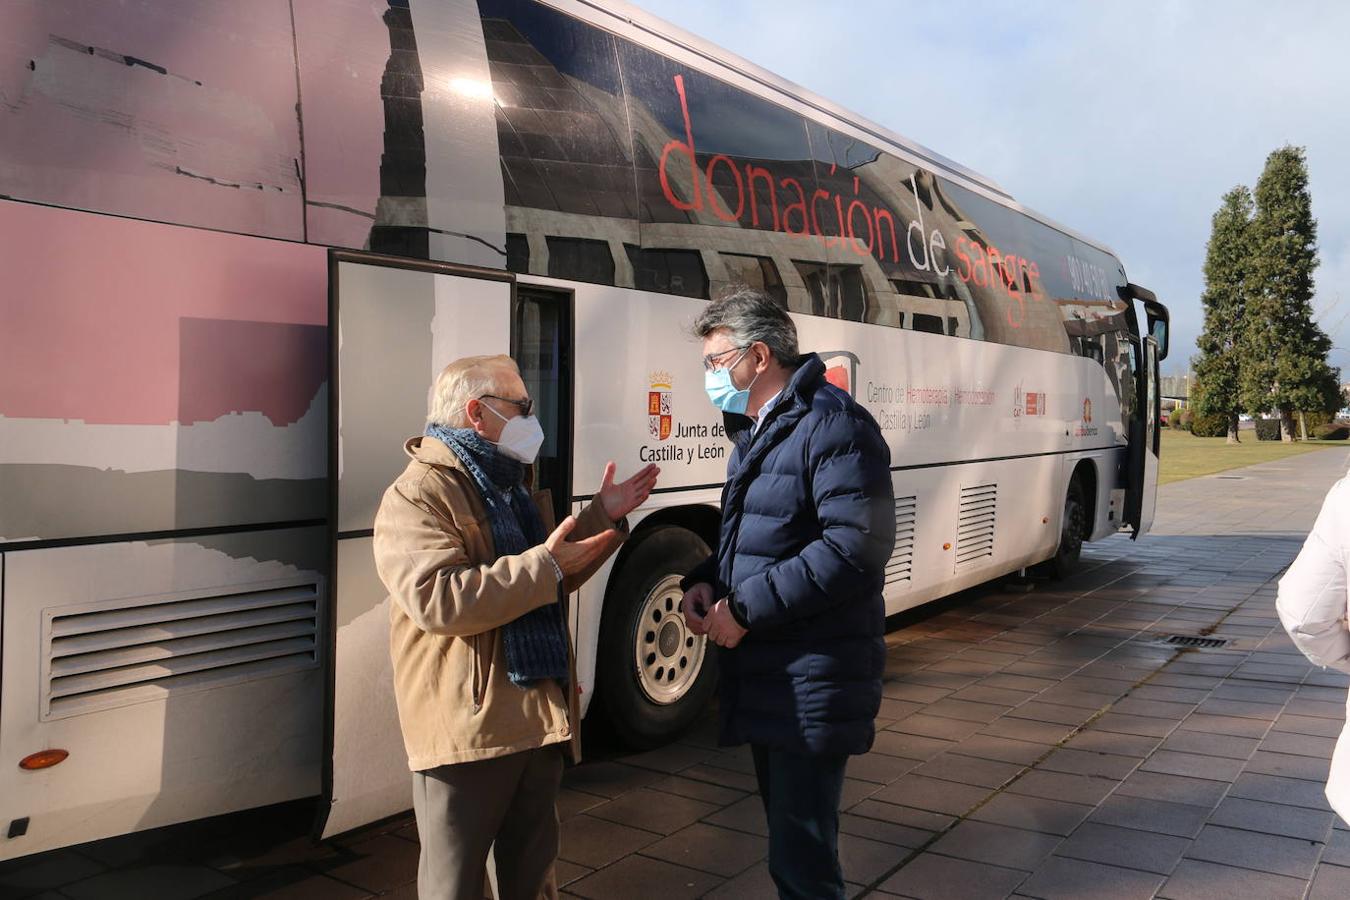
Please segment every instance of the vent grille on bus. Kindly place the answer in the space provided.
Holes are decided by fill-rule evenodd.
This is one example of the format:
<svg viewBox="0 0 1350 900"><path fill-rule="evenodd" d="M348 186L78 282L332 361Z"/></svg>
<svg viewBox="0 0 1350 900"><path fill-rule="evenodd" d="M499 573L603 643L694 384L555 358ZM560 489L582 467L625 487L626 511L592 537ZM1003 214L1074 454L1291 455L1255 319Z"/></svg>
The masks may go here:
<svg viewBox="0 0 1350 900"><path fill-rule="evenodd" d="M210 595L127 602L67 612L59 609L48 612L44 652L45 718L56 718L163 697L167 691L212 686L228 681L265 677L317 666L319 584L312 582Z"/></svg>
<svg viewBox="0 0 1350 900"><path fill-rule="evenodd" d="M958 569L974 564L983 559L993 557L997 507L997 484L987 484L962 488L960 498L956 551L956 565Z"/></svg>
<svg viewBox="0 0 1350 900"><path fill-rule="evenodd" d="M895 499L895 518L896 534L894 550L885 568L885 586L902 585L907 586L911 583L917 504L916 496Z"/></svg>

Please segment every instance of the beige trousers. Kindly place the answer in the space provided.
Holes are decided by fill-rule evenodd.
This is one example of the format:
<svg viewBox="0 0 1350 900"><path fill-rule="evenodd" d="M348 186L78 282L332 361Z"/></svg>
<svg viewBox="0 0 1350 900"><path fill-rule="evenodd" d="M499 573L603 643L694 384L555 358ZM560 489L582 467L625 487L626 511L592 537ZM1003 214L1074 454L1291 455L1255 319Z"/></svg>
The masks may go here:
<svg viewBox="0 0 1350 900"><path fill-rule="evenodd" d="M495 885L497 900L553 900L558 896L554 867L559 847L559 828L556 805L564 762L560 746L554 745L487 760L449 765L413 773L414 808L421 847L418 877L419 900L483 900L489 851L495 861Z"/></svg>

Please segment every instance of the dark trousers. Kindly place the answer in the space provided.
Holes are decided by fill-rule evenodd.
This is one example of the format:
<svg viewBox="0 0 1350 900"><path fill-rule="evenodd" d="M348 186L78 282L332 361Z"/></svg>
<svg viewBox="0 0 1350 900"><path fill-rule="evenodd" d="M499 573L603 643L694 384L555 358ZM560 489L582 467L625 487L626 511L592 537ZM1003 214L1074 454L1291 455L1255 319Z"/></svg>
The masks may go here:
<svg viewBox="0 0 1350 900"><path fill-rule="evenodd" d="M782 900L843 900L845 888L837 851L840 803L847 759L846 755L803 755L752 744L754 766L769 828L769 869Z"/></svg>
<svg viewBox="0 0 1350 900"><path fill-rule="evenodd" d="M418 878L419 900L483 900L484 877L490 849L495 858L496 896L502 900L533 900L558 897L553 867L559 848L559 828L556 807L564 761L558 746L554 745L486 760L460 763L413 773L413 801L421 848Z"/></svg>

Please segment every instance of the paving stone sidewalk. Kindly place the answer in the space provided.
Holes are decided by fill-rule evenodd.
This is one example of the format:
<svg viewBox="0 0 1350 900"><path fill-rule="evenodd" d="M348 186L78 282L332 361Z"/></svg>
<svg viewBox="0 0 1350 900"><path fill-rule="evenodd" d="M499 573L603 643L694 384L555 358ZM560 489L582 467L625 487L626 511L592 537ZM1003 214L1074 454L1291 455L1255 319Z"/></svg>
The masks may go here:
<svg viewBox="0 0 1350 900"><path fill-rule="evenodd" d="M1309 666L1281 631L1274 609L1276 582L1298 551L1328 486L1345 472L1350 450L1334 449L1163 487L1154 534L1138 543L1119 537L1089 547L1083 572L1063 582L989 584L905 617L888 636L887 675L875 749L849 763L840 850L852 896L931 898L1326 898L1350 896L1350 827L1331 814L1322 793L1332 747L1344 721L1347 677ZM717 749L710 720L678 743L653 752L595 760L568 771L560 802L564 831L559 872L567 896L594 898L774 897L765 862L766 830L748 751ZM318 847L304 837L312 810L302 803L105 841L0 866L0 898L415 897L416 831L409 816ZM1164 640L1172 635L1226 639L1216 648L1177 647Z"/></svg>

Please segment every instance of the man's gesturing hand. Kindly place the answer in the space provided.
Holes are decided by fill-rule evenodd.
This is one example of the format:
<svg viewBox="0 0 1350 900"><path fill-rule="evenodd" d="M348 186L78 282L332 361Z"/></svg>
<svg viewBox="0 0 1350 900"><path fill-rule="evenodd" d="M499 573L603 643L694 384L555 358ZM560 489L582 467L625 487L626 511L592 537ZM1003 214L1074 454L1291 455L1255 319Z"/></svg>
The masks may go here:
<svg viewBox="0 0 1350 900"><path fill-rule="evenodd" d="M684 593L681 603L681 611L685 619L690 632L695 635L702 635L706 633L705 617L713 603L713 593L712 586L704 581L693 586Z"/></svg>
<svg viewBox="0 0 1350 900"><path fill-rule="evenodd" d="M615 529L610 529L585 539L573 542L566 539L576 526L576 518L568 515L545 541L545 545L566 577L585 572L592 564L612 551L622 541L622 535Z"/></svg>
<svg viewBox="0 0 1350 900"><path fill-rule="evenodd" d="M616 485L613 481L616 469L615 462L607 462L603 475L602 485L598 493L598 498L610 519L617 522L646 500L656 483L660 470L655 464L649 464L625 481Z"/></svg>

